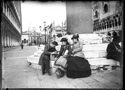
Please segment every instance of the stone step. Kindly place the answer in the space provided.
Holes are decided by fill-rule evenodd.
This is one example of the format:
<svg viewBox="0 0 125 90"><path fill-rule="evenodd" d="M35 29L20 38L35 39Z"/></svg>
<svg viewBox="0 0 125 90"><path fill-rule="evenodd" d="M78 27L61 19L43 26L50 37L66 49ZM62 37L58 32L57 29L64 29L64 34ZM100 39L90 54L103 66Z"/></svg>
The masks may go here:
<svg viewBox="0 0 125 90"><path fill-rule="evenodd" d="M120 63L117 61L111 60L113 59L99 58L95 58L93 59L88 59L89 62L91 66L92 71L93 70L112 70L113 69L112 66L117 67L115 68L120 67ZM41 66L36 63L32 63L31 67L32 65L32 67L37 69L41 69ZM51 67L54 67L54 62L56 61L51 61Z"/></svg>
<svg viewBox="0 0 125 90"><path fill-rule="evenodd" d="M102 58L106 57L106 51L100 51L102 50L98 51L85 51L83 52L85 56L87 59L92 58Z"/></svg>

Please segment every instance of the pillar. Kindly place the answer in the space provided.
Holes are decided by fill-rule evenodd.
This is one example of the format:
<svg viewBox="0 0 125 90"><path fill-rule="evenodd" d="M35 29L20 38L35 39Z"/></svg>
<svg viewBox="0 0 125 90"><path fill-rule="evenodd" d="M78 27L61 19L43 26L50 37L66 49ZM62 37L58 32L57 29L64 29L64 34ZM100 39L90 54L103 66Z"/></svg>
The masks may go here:
<svg viewBox="0 0 125 90"><path fill-rule="evenodd" d="M7 35L5 33L5 47L7 47Z"/></svg>
<svg viewBox="0 0 125 90"><path fill-rule="evenodd" d="M12 37L12 44L14 47L14 41Z"/></svg>
<svg viewBox="0 0 125 90"><path fill-rule="evenodd" d="M10 46L12 46L11 43L11 39L12 35L10 33Z"/></svg>
<svg viewBox="0 0 125 90"><path fill-rule="evenodd" d="M10 32L9 39L9 45L11 48L11 34Z"/></svg>
<svg viewBox="0 0 125 90"><path fill-rule="evenodd" d="M8 48L9 46L9 31L7 36L8 38L7 37Z"/></svg>
<svg viewBox="0 0 125 90"><path fill-rule="evenodd" d="M3 48L3 35L1 36L2 38L2 42L1 43Z"/></svg>
<svg viewBox="0 0 125 90"><path fill-rule="evenodd" d="M3 48L5 44L4 43L5 39L4 41L5 36L3 32Z"/></svg>
<svg viewBox="0 0 125 90"><path fill-rule="evenodd" d="M12 35L11 37L11 47L12 45Z"/></svg>
<svg viewBox="0 0 125 90"><path fill-rule="evenodd" d="M10 33L8 33L8 45L10 48Z"/></svg>
<svg viewBox="0 0 125 90"><path fill-rule="evenodd" d="M6 34L4 32L4 48L6 45Z"/></svg>
<svg viewBox="0 0 125 90"><path fill-rule="evenodd" d="M10 38L10 44L12 48L12 34Z"/></svg>
<svg viewBox="0 0 125 90"><path fill-rule="evenodd" d="M13 35L12 37L12 47L13 45Z"/></svg>

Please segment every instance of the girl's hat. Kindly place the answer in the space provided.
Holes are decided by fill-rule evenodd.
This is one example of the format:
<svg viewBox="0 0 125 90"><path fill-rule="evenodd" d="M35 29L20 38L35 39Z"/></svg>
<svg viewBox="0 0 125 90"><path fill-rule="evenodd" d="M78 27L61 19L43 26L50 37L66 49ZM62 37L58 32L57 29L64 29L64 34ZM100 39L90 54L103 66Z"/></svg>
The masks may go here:
<svg viewBox="0 0 125 90"><path fill-rule="evenodd" d="M58 43L55 41L53 41L52 44L55 44L53 45L58 46Z"/></svg>
<svg viewBox="0 0 125 90"><path fill-rule="evenodd" d="M72 38L70 39L78 39L79 37L79 35L78 34L74 34Z"/></svg>
<svg viewBox="0 0 125 90"><path fill-rule="evenodd" d="M67 38L63 38L59 41L62 42L68 42Z"/></svg>

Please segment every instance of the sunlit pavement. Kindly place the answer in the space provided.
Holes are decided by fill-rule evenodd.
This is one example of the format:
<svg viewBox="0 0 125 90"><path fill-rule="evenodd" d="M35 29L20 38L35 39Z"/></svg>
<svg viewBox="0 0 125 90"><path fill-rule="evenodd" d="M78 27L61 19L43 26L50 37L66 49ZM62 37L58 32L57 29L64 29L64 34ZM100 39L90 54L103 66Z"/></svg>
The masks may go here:
<svg viewBox="0 0 125 90"><path fill-rule="evenodd" d="M90 77L86 78L74 79L70 79L65 76L63 78L59 79L57 79L55 74L51 75L53 76L48 76L47 74L43 76L40 69L32 68L32 67L27 65L27 59L26 61L27 56L33 55L36 50L37 50L36 46L25 46L23 50L22 51L20 47L14 49L3 52L3 64L2 62L3 69L2 67L3 73L2 71L3 81L2 86L5 88L120 88L122 84L121 83L122 81L121 77L122 75L119 70L97 72L91 75Z"/></svg>
<svg viewBox="0 0 125 90"><path fill-rule="evenodd" d="M7 50L4 52L3 53L3 60L2 67L3 65L2 70L3 70L2 74L4 75L2 75L5 81L4 80L5 86L3 84L3 87L7 86L8 87L27 87L27 79L30 75L29 76L28 71L29 71L27 65L26 57L33 54L36 50L36 48L35 48L36 46L30 46L32 47L26 46L25 45L23 50L22 51L20 47L18 47L14 49ZM31 75L32 77L32 74Z"/></svg>

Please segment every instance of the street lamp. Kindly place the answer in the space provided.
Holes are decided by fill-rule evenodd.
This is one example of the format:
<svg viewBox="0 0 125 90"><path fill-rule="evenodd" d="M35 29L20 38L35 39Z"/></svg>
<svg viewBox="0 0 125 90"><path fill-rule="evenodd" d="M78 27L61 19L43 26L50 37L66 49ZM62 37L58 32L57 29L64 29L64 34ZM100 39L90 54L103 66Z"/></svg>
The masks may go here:
<svg viewBox="0 0 125 90"><path fill-rule="evenodd" d="M39 35L39 47L40 45L41 41L40 37L40 33ZM41 32L41 26L39 26L40 30Z"/></svg>
<svg viewBox="0 0 125 90"><path fill-rule="evenodd" d="M46 29L45 25L46 27L46 22L45 21L43 22L44 24L45 35L45 45L46 43Z"/></svg>

